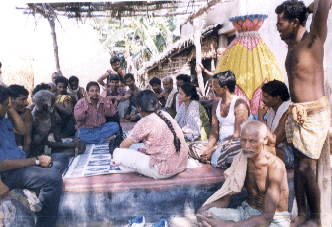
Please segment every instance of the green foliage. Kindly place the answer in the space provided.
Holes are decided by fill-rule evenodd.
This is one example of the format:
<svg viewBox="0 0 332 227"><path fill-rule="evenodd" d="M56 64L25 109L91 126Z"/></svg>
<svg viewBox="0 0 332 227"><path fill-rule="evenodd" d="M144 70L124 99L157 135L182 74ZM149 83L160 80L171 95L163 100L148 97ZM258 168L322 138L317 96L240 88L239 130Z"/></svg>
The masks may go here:
<svg viewBox="0 0 332 227"><path fill-rule="evenodd" d="M104 48L108 50L111 55L121 55L126 58L131 57L133 62L140 64L153 58L163 51L166 47L176 41L179 37L174 36L173 32L176 30L176 18L171 17L165 18L129 17L131 18L123 18L120 20L116 20L111 18L103 19L94 19L92 25L100 37L100 42L103 44Z"/></svg>

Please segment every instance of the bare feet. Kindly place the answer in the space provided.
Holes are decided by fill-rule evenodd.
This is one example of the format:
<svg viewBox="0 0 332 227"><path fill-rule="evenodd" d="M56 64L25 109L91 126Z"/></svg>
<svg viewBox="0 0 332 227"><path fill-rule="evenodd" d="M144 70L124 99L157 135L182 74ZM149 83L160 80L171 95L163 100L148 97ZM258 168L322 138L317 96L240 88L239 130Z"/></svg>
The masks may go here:
<svg viewBox="0 0 332 227"><path fill-rule="evenodd" d="M307 217L305 216L301 216L303 215L299 216L298 216L294 218L291 222L291 223L290 227L296 227L300 226L306 222L307 221Z"/></svg>
<svg viewBox="0 0 332 227"><path fill-rule="evenodd" d="M105 139L105 143L106 142L112 141L111 140L116 138L116 135L113 135Z"/></svg>

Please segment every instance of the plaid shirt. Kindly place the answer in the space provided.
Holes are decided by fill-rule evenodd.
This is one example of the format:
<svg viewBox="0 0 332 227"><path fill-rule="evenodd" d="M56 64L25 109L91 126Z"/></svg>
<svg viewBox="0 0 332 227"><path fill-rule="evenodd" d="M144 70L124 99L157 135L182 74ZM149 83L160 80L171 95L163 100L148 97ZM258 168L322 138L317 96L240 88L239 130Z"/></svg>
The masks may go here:
<svg viewBox="0 0 332 227"><path fill-rule="evenodd" d="M106 99L100 96L96 107L91 104L93 103L87 103L86 99L84 98L80 99L75 106L74 111L74 115L75 119L77 122L76 129L85 128L96 128L100 126L106 122L106 116L108 117L113 116L116 111L116 110L111 100L112 99L106 98Z"/></svg>

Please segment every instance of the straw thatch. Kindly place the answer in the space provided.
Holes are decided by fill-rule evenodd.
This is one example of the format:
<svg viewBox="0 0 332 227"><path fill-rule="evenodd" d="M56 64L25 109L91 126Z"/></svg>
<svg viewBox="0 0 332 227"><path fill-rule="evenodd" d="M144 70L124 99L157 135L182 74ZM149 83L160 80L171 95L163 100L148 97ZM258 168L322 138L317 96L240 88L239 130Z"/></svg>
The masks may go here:
<svg viewBox="0 0 332 227"><path fill-rule="evenodd" d="M177 56L177 60L181 58L181 62L183 62L183 57L186 59L186 63L193 58L195 58L195 51L193 51L194 47L194 39L192 35L191 35L177 41L152 60L143 64L143 67L137 72L138 76L141 76L147 73L157 67L164 62L167 61L171 62L172 60L174 61L173 57L187 49L188 51L184 52L184 56ZM202 30L201 34L201 38L203 41L203 45L202 52L203 58L216 58L217 38L218 35L217 32L222 26L220 23L215 25L211 25ZM181 63L178 65L182 65Z"/></svg>
<svg viewBox="0 0 332 227"><path fill-rule="evenodd" d="M219 0L213 0L209 1L205 0L179 0L177 1L124 1L102 2L75 2L53 3L29 3L22 7L16 7L17 9L24 10L24 14L31 14L35 15L37 13L41 14L45 17L48 17L52 15L63 16L70 18L102 17L111 17L116 18L138 16L160 17L191 14L193 15L209 3L210 5L215 2L219 2Z"/></svg>

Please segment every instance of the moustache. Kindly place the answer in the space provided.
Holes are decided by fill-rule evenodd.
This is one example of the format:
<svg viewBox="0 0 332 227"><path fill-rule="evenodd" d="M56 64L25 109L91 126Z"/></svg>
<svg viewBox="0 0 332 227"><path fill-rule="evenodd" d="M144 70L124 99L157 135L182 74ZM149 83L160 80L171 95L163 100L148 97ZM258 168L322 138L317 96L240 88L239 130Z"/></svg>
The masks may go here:
<svg viewBox="0 0 332 227"><path fill-rule="evenodd" d="M243 149L241 150L245 153L253 153L254 151L255 150L247 149Z"/></svg>

